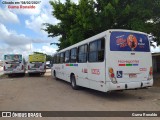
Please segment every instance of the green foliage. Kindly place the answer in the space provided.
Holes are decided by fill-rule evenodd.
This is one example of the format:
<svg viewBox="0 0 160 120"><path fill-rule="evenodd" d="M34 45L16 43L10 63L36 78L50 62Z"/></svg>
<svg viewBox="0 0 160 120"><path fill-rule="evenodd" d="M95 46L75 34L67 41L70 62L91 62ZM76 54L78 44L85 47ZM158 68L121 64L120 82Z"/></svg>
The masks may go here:
<svg viewBox="0 0 160 120"><path fill-rule="evenodd" d="M64 48L74 44L92 36L99 33L109 29L127 29L140 31L148 33L150 33L155 36L155 40L159 45L160 43L160 8L160 1L158 0L148 0L144 1L140 0L128 0L124 1L120 0L79 0L78 4L71 2L71 0L67 0L64 4L59 1L50 1L50 5L51 4L53 8L53 13L52 11L53 16L57 18L60 22L56 25L45 23L46 27L45 31L49 32L48 33L48 37L53 37L60 36L59 40L61 44L57 44L60 50Z"/></svg>
<svg viewBox="0 0 160 120"><path fill-rule="evenodd" d="M43 54L46 55L44 53L38 52L33 52L33 54Z"/></svg>

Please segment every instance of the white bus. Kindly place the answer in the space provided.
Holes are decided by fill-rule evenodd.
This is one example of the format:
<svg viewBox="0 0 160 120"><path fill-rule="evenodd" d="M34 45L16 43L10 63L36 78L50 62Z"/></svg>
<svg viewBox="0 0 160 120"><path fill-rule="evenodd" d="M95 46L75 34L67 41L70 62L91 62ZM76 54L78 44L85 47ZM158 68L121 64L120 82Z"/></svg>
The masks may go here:
<svg viewBox="0 0 160 120"><path fill-rule="evenodd" d="M5 56L4 54L3 66L4 74L8 75L10 77L15 74L19 74L23 76L25 75L25 67L22 55L20 54L6 54Z"/></svg>
<svg viewBox="0 0 160 120"><path fill-rule="evenodd" d="M46 71L46 55L42 54L32 54L34 55L29 55L29 59L27 65L27 69L29 76L36 73L42 75L44 75Z"/></svg>
<svg viewBox="0 0 160 120"><path fill-rule="evenodd" d="M72 89L76 89L80 86L93 89L104 92L118 90L134 89L141 88L149 87L153 85L153 79L152 62L150 48L150 43L148 39L148 35L145 33L135 31L127 30L119 30L121 29L113 30L111 29L89 38L83 41L62 50L55 54L54 59L54 64L51 73L55 78L59 78L68 82L71 82Z"/></svg>

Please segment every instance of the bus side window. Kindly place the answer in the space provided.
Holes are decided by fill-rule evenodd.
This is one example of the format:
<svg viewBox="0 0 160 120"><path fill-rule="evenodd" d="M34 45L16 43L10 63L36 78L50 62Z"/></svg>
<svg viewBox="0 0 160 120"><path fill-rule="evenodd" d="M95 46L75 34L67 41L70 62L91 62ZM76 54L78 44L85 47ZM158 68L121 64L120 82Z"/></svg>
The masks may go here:
<svg viewBox="0 0 160 120"><path fill-rule="evenodd" d="M98 62L103 62L104 61L104 57L105 45L105 38L103 38L99 40L98 43Z"/></svg>
<svg viewBox="0 0 160 120"><path fill-rule="evenodd" d="M104 61L104 52L105 40L103 37L102 39L94 41L89 44L89 62L100 62Z"/></svg>
<svg viewBox="0 0 160 120"><path fill-rule="evenodd" d="M64 53L61 53L60 56L60 63L64 63Z"/></svg>
<svg viewBox="0 0 160 120"><path fill-rule="evenodd" d="M70 56L70 51L68 49L65 53L65 63L69 63L70 59L69 60Z"/></svg>
<svg viewBox="0 0 160 120"><path fill-rule="evenodd" d="M79 63L83 63L87 62L87 58L88 46L87 44L83 45L78 48L78 61Z"/></svg>
<svg viewBox="0 0 160 120"><path fill-rule="evenodd" d="M71 55L70 62L72 63L76 63L77 59L77 48L73 48L72 50L71 48Z"/></svg>

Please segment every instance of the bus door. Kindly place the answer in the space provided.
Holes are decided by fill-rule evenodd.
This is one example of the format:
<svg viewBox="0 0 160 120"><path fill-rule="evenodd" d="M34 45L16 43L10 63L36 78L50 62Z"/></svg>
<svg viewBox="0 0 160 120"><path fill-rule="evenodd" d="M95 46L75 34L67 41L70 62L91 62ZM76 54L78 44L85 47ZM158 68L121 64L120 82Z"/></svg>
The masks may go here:
<svg viewBox="0 0 160 120"><path fill-rule="evenodd" d="M88 58L88 76L90 88L96 89L97 90L104 91L105 89L105 61L104 57L105 59L105 53L104 55L105 49L105 39L103 38L99 38L101 39L98 39L94 41L89 43L89 47L88 51L89 49Z"/></svg>
<svg viewBox="0 0 160 120"><path fill-rule="evenodd" d="M80 46L78 49L78 64L74 64L78 66L76 68L75 66L75 70L76 72L78 77L76 78L78 78L77 81L77 85L79 85L89 88L89 83L88 74L89 70L88 72L87 59L87 51L88 45L87 44Z"/></svg>

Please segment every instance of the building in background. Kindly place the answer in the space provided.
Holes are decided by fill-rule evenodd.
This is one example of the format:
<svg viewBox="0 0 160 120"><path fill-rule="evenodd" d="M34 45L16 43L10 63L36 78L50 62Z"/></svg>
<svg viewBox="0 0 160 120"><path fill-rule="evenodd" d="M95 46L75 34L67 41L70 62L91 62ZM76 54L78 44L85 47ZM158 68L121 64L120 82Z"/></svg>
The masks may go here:
<svg viewBox="0 0 160 120"><path fill-rule="evenodd" d="M153 69L154 72L160 72L160 52L156 53L152 53L152 57Z"/></svg>

